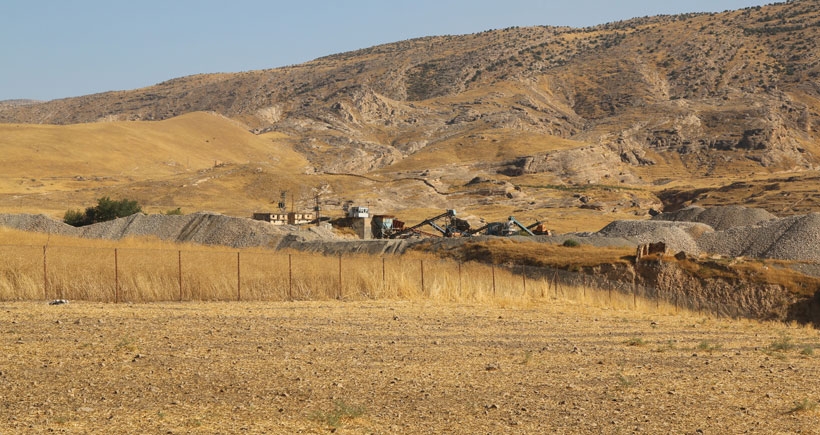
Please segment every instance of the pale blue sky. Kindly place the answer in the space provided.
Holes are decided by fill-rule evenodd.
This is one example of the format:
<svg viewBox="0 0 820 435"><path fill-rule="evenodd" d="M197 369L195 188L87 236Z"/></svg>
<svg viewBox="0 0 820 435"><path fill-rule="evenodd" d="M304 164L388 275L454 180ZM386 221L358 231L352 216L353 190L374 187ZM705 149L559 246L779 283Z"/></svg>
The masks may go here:
<svg viewBox="0 0 820 435"><path fill-rule="evenodd" d="M231 0L0 0L0 100L26 98L45 100L149 86L169 79L199 73L248 71L296 64L323 56L422 36L471 33L514 26L546 25L582 27L641 16L690 12L716 12L770 3L753 0L699 0L681 1L639 0L563 0L404 0L297 1Z"/></svg>

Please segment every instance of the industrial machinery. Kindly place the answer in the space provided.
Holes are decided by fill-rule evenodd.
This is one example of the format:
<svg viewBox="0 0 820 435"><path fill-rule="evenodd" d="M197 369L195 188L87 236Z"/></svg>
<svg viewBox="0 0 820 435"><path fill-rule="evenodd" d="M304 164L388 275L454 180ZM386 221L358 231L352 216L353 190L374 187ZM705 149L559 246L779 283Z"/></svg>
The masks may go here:
<svg viewBox="0 0 820 435"><path fill-rule="evenodd" d="M468 235L475 235L484 232L485 235L510 237L508 236L523 235L533 236L538 235L549 235L550 231L545 226L542 222L538 221L528 226L525 226L513 216L509 216L507 222L492 222L474 230L469 230Z"/></svg>
<svg viewBox="0 0 820 435"><path fill-rule="evenodd" d="M393 235L404 230L404 222L397 219L393 216L389 215L373 215L371 222L371 229L373 237L377 239L381 239L394 238Z"/></svg>
<svg viewBox="0 0 820 435"><path fill-rule="evenodd" d="M434 229L444 237L456 237L467 234L470 229L469 223L465 220L456 217L456 211L451 209L439 215L426 219L418 224L395 231L387 237L392 238L405 238L414 236L429 235L437 235L424 232L421 228L428 225ZM393 220L393 230L395 230L395 220Z"/></svg>

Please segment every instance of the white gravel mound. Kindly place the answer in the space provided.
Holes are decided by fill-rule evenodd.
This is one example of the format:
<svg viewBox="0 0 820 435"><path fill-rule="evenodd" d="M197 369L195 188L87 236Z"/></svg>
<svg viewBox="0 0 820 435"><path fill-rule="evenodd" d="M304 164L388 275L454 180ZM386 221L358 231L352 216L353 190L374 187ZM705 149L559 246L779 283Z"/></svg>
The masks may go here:
<svg viewBox="0 0 820 435"><path fill-rule="evenodd" d="M50 234L54 234L74 236L80 236L81 230L45 215L40 214L36 215L30 214L0 214L0 226L17 229L23 231L40 232Z"/></svg>
<svg viewBox="0 0 820 435"><path fill-rule="evenodd" d="M595 234L600 236L620 238L632 241L637 245L647 243L664 242L669 250L676 252L684 251L689 254L698 255L701 251L696 240L704 234L714 232L713 228L705 224L689 222L678 222L646 220L619 220L611 223Z"/></svg>
<svg viewBox="0 0 820 435"><path fill-rule="evenodd" d="M724 231L704 235L698 242L702 250L706 252L734 257L742 256L754 258L767 258L789 260L811 261L816 262L820 261L820 213L795 216L768 221L758 225L734 228Z"/></svg>
<svg viewBox="0 0 820 435"><path fill-rule="evenodd" d="M77 228L43 215L0 215L0 225L21 230L91 238L116 240L127 237L153 236L162 240L234 247L277 247L286 235L294 240L303 241L334 240L335 236L331 230L319 229L305 231L293 226L274 226L269 223L245 218L232 217L210 212L203 212L186 215L147 215L139 213L131 216Z"/></svg>
<svg viewBox="0 0 820 435"><path fill-rule="evenodd" d="M710 226L717 231L725 230L731 228L755 225L778 218L778 217L763 209L753 208L749 208L741 206L724 206L705 208L695 206L691 206L675 212L663 213L652 218L655 221L696 222L705 224Z"/></svg>

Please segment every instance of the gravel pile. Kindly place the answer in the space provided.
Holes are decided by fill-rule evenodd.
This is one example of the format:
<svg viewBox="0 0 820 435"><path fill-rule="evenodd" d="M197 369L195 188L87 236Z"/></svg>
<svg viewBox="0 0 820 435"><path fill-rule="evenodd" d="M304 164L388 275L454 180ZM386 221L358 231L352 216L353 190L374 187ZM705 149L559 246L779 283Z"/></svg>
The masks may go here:
<svg viewBox="0 0 820 435"><path fill-rule="evenodd" d="M303 231L293 226L275 226L265 222L244 218L231 217L214 213L203 212L179 216L137 214L127 217L76 228L43 215L0 215L0 225L22 230L91 238L116 240L127 237L153 236L163 240L179 242L189 242L208 245L220 245L236 248L261 246L266 247L277 247L287 235L293 241L303 242L336 239L332 231L325 229L313 229L309 231Z"/></svg>
<svg viewBox="0 0 820 435"><path fill-rule="evenodd" d="M619 238L631 241L636 245L647 243L664 242L669 250L677 252L683 251L689 254L698 255L701 251L696 240L708 233L713 232L713 228L702 223L643 220L619 220L611 223L599 231L594 235L612 238Z"/></svg>
<svg viewBox="0 0 820 435"><path fill-rule="evenodd" d="M19 214L0 214L0 226L26 231L73 236L80 236L81 230L45 215Z"/></svg>
<svg viewBox="0 0 820 435"><path fill-rule="evenodd" d="M276 247L285 236L290 235L300 240L316 240L333 235L322 232L302 231L293 226L275 226L265 222L244 218L232 217L214 213L203 212L180 216L150 215L137 214L124 218L92 225L84 228L83 237L115 239L132 236L154 236L164 240L180 242L189 242L208 245L220 245L236 248L262 246L267 247Z"/></svg>
<svg viewBox="0 0 820 435"><path fill-rule="evenodd" d="M810 261L816 262L820 261L820 214L814 213L806 215L795 216L767 221L759 225L733 228L723 231L704 235L698 241L701 248L705 252L735 257L742 256L754 258L765 258Z"/></svg>
<svg viewBox="0 0 820 435"><path fill-rule="evenodd" d="M778 219L763 210L740 207L719 207L712 209L691 207L675 213L665 214L665 219L614 221L596 233L576 233L536 238L544 242L561 244L565 239L575 239L582 243L597 246L636 246L643 243L662 242L673 252L683 251L692 255L703 253L736 257L765 258L820 262L820 213ZM79 228L73 227L44 215L19 214L13 215L0 215L0 225L21 230L90 238L119 239L126 237L153 236L162 240L234 247L267 247L281 249L295 249L329 253L355 252L372 254L401 253L413 242L400 240L358 241L340 241L329 228L313 227L306 231L292 226L275 226L265 222L204 212L181 216L149 215L140 214ZM462 239L443 239L435 242L447 247L451 243L462 243ZM708 222L725 229L716 232Z"/></svg>
<svg viewBox="0 0 820 435"><path fill-rule="evenodd" d="M658 221L691 222L702 223L711 226L714 230L719 231L737 227L756 225L766 221L777 219L776 216L763 209L752 208L748 208L741 206L724 206L708 208L709 209L695 206L691 206L675 212L665 213L656 216L651 220Z"/></svg>

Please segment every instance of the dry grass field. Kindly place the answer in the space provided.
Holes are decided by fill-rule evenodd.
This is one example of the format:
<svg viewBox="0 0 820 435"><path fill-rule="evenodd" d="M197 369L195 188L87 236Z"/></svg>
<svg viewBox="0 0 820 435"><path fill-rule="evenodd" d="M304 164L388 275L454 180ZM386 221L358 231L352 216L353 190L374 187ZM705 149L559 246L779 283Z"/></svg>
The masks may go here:
<svg viewBox="0 0 820 435"><path fill-rule="evenodd" d="M341 302L337 301L114 304L78 302L54 307L41 302L0 302L0 400L2 433L455 433L814 433L820 422L820 371L816 354L820 339L816 330L781 324L721 320L692 315L593 307L585 303L549 298L524 302L451 303L424 299Z"/></svg>

